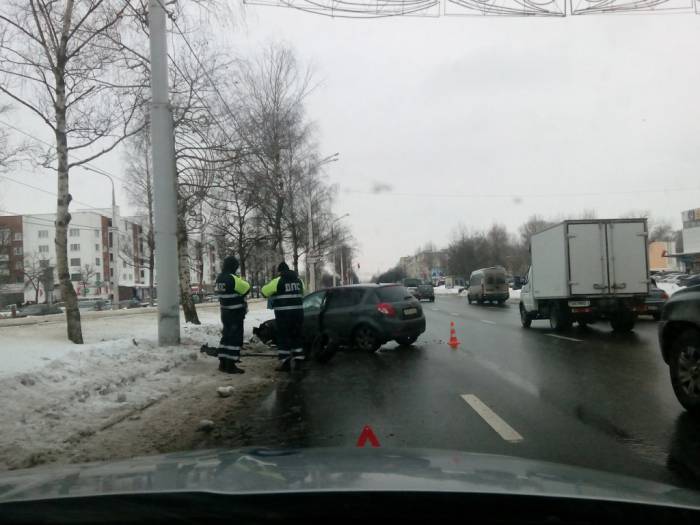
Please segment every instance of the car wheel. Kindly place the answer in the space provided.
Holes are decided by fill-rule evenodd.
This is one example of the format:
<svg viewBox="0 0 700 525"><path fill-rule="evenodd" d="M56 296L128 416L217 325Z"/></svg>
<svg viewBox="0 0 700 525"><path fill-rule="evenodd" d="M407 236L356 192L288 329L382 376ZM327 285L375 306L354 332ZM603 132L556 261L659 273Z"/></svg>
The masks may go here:
<svg viewBox="0 0 700 525"><path fill-rule="evenodd" d="M672 343L669 358L669 365L671 381L674 392L682 406L689 412L695 415L700 414L700 331L690 328L683 331Z"/></svg>
<svg viewBox="0 0 700 525"><path fill-rule="evenodd" d="M632 331L635 325L635 320L634 315L627 313L622 313L612 317L610 320L611 327L614 332L624 333Z"/></svg>
<svg viewBox="0 0 700 525"><path fill-rule="evenodd" d="M353 340L355 347L362 351L370 353L374 353L380 348L381 344L375 330L370 325L361 325L355 329Z"/></svg>
<svg viewBox="0 0 700 525"><path fill-rule="evenodd" d="M505 300L501 300L503 299L499 300L498 299L497 303L500 307L501 306L504 304Z"/></svg>
<svg viewBox="0 0 700 525"><path fill-rule="evenodd" d="M588 321L583 319L579 319L577 322L577 323L579 327L584 329L588 327L589 323Z"/></svg>
<svg viewBox="0 0 700 525"><path fill-rule="evenodd" d="M400 346L404 346L404 347L412 345L417 340L418 336L414 336L408 336L396 338L395 340Z"/></svg>
<svg viewBox="0 0 700 525"><path fill-rule="evenodd" d="M656 312L652 314L652 316L655 321L659 321L661 318L661 314L660 312Z"/></svg>
<svg viewBox="0 0 700 525"><path fill-rule="evenodd" d="M528 314L527 313L523 305L521 304L519 308L520 309L520 313L521 323L524 328L528 328L531 326L532 320Z"/></svg>
<svg viewBox="0 0 700 525"><path fill-rule="evenodd" d="M314 340L312 344L312 355L314 360L320 363L326 363L332 359L339 347L338 343L334 338L327 334L319 334Z"/></svg>
<svg viewBox="0 0 700 525"><path fill-rule="evenodd" d="M570 328L572 323L571 319L567 316L567 312L558 304L554 304L550 312L550 327L556 331L562 331L566 330Z"/></svg>
<svg viewBox="0 0 700 525"><path fill-rule="evenodd" d="M431 297L429 301L430 302L432 303L435 302L435 297Z"/></svg>

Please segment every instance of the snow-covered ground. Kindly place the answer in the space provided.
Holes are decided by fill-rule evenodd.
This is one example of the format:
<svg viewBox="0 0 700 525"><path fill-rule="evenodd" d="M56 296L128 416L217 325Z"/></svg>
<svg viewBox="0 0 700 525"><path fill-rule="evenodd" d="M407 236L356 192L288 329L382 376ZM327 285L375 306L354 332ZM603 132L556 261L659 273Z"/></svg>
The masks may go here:
<svg viewBox="0 0 700 525"><path fill-rule="evenodd" d="M84 346L67 342L64 323L48 323L0 328L0 429L0 468L26 463L28 453L50 453L52 447L77 436L93 434L126 408L144 406L196 379L175 372L178 367L199 358L199 347L204 343L217 346L221 329L218 308L206 309L199 310L201 325L182 325L182 345L173 347L157 347L156 314L84 319L83 324ZM274 315L262 303L252 305L245 322L246 339L252 334L252 328Z"/></svg>
<svg viewBox="0 0 700 525"><path fill-rule="evenodd" d="M450 288L446 288L445 284L440 286L434 287L434 294L439 295L458 294L461 287L462 286L457 286Z"/></svg>
<svg viewBox="0 0 700 525"><path fill-rule="evenodd" d="M676 292L684 288L674 283L658 282L657 287L665 291L670 296L674 294Z"/></svg>

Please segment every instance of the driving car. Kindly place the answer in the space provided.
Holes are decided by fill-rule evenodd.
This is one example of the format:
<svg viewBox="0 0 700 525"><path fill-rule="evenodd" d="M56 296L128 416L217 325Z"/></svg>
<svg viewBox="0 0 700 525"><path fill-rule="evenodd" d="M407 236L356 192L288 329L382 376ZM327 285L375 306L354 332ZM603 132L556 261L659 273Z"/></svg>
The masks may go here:
<svg viewBox="0 0 700 525"><path fill-rule="evenodd" d="M471 273L469 283L467 299L469 304L476 301L479 305L487 301L502 304L509 298L509 289L506 280L506 273L504 268L497 266L477 270Z"/></svg>
<svg viewBox="0 0 700 525"><path fill-rule="evenodd" d="M403 280L403 286L405 286L409 293L415 296L418 288L423 282L421 279L413 278L407 278Z"/></svg>
<svg viewBox="0 0 700 525"><path fill-rule="evenodd" d="M413 294L419 301L423 300L427 300L430 302L435 302L435 297L434 286L428 282L423 282L417 286Z"/></svg>
<svg viewBox="0 0 700 525"><path fill-rule="evenodd" d="M658 321L660 318L662 309L669 297L667 292L659 288L653 278L649 291L649 293L645 299L642 309L637 312L638 315L648 315L652 316L654 320Z"/></svg>
<svg viewBox="0 0 700 525"><path fill-rule="evenodd" d="M675 394L678 400L686 410L696 416L700 415L700 284L676 292L666 303L662 310L660 322L658 328L658 336L663 359L669 367L671 382Z"/></svg>

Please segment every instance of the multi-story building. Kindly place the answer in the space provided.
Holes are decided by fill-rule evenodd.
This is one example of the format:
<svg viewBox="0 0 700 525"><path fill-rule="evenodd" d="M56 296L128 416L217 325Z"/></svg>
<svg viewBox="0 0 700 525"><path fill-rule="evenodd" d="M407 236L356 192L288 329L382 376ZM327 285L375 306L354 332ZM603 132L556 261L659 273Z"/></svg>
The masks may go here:
<svg viewBox="0 0 700 525"><path fill-rule="evenodd" d="M438 251L423 251L411 256L400 257L399 265L404 271L407 277L418 278L426 280L438 281L446 275L448 256L447 250L440 250Z"/></svg>
<svg viewBox="0 0 700 525"><path fill-rule="evenodd" d="M68 259L71 282L81 298L113 298L114 282L118 283L120 301L136 298L142 301L148 300L150 291L149 258L147 242L148 222L144 217L120 217L118 209L116 214L119 233L117 254L115 248L111 209L92 209L72 212L68 232ZM60 301L60 288L56 271L55 214L32 214L13 216L0 216L0 305L33 301ZM193 292L209 292L213 290L220 259L213 239L205 233L189 241L190 275ZM46 280L46 269L53 278Z"/></svg>

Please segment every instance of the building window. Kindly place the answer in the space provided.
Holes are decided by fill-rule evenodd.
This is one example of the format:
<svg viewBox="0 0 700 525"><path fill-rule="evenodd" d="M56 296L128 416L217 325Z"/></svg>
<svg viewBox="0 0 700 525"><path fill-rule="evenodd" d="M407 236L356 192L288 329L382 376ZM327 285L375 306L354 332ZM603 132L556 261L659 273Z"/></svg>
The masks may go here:
<svg viewBox="0 0 700 525"><path fill-rule="evenodd" d="M99 238L100 236L100 230L94 230L94 232L95 238Z"/></svg>
<svg viewBox="0 0 700 525"><path fill-rule="evenodd" d="M70 276L70 280L74 282L80 282L82 278L82 277L80 273L71 273Z"/></svg>
<svg viewBox="0 0 700 525"><path fill-rule="evenodd" d="M19 260L15 262L15 269L18 270L23 270L23 262L20 260Z"/></svg>
<svg viewBox="0 0 700 525"><path fill-rule="evenodd" d="M15 233L14 234L14 241L22 241L23 237L22 233L17 232Z"/></svg>
<svg viewBox="0 0 700 525"><path fill-rule="evenodd" d="M50 263L50 261L45 259L39 261L40 265L40 268L48 268Z"/></svg>
<svg viewBox="0 0 700 525"><path fill-rule="evenodd" d="M110 263L111 261L112 263L114 259L113 254L114 253L110 253L109 256Z"/></svg>
<svg viewBox="0 0 700 525"><path fill-rule="evenodd" d="M70 247L70 251L80 251L80 244L71 244Z"/></svg>
<svg viewBox="0 0 700 525"><path fill-rule="evenodd" d="M79 267L81 266L81 263L80 258L71 258L70 261L70 266Z"/></svg>
<svg viewBox="0 0 700 525"><path fill-rule="evenodd" d="M99 252L100 250L100 246L99 244L95 244L95 251Z"/></svg>
<svg viewBox="0 0 700 525"><path fill-rule="evenodd" d="M113 268L110 268L110 277L114 277L112 276L114 275Z"/></svg>
<svg viewBox="0 0 700 525"><path fill-rule="evenodd" d="M49 231L47 230L39 230L38 233L38 238L48 238L49 236Z"/></svg>
<svg viewBox="0 0 700 525"><path fill-rule="evenodd" d="M96 272L95 275L95 283L100 282L101 274L98 272Z"/></svg>
<svg viewBox="0 0 700 525"><path fill-rule="evenodd" d="M49 251L49 245L39 245L38 248L39 253L48 253Z"/></svg>
<svg viewBox="0 0 700 525"><path fill-rule="evenodd" d="M80 229L76 228L70 228L69 231L69 236L72 237L79 237L80 235Z"/></svg>
<svg viewBox="0 0 700 525"><path fill-rule="evenodd" d="M143 280L145 277L145 272L146 271L142 270L140 272L140 276Z"/></svg>
<svg viewBox="0 0 700 525"><path fill-rule="evenodd" d="M22 275L18 275L16 278L16 283L23 283L24 281L24 277Z"/></svg>
<svg viewBox="0 0 700 525"><path fill-rule="evenodd" d="M101 260L98 256L98 258L95 258L95 266L100 266L101 264Z"/></svg>
<svg viewBox="0 0 700 525"><path fill-rule="evenodd" d="M23 253L23 248L21 247L15 247L14 250L14 255L20 255L20 257Z"/></svg>
<svg viewBox="0 0 700 525"><path fill-rule="evenodd" d="M126 266L126 261L122 260L122 267L125 268L126 268L127 264Z"/></svg>
<svg viewBox="0 0 700 525"><path fill-rule="evenodd" d="M133 275L131 274L128 275L128 280L133 280Z"/></svg>

